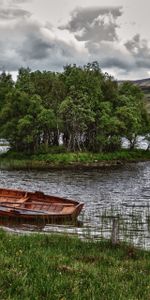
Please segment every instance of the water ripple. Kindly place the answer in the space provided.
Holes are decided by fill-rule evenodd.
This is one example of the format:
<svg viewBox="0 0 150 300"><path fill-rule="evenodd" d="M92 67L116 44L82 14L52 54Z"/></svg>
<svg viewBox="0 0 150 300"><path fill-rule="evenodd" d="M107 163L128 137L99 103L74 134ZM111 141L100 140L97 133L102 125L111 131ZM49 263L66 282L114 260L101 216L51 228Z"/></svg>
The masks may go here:
<svg viewBox="0 0 150 300"><path fill-rule="evenodd" d="M115 169L111 169L84 171L22 171L12 171L0 170L0 187L19 189L34 191L41 190L46 193L79 200L85 202L85 207L79 219L83 222L83 227L80 231L77 226L74 230L77 234L82 233L83 234L86 230L91 231L91 235L98 237L100 233L105 237L110 236L111 231L106 229L111 226L110 222L107 223L108 227L104 224L102 224L102 217L107 215L107 212L114 211L118 212L125 218L130 215L133 215L133 209L136 214L141 215L144 221L150 221L150 217L146 219L147 214L148 216L147 208L150 202L150 162L137 163L128 164L125 166L119 166ZM142 243L148 245L150 244L148 232L148 225L141 225L140 229L145 230L145 239ZM50 225L46 225L43 230L48 232L54 230ZM136 232L137 238L133 238L134 242L141 241L141 235L138 237ZM70 227L68 227L68 232L70 232Z"/></svg>

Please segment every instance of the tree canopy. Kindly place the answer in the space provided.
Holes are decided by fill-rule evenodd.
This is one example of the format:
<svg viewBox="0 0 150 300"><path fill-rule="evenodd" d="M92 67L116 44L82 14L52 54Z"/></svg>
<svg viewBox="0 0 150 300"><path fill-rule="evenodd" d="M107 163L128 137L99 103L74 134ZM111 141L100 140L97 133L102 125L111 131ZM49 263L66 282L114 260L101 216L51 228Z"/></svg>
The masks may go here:
<svg viewBox="0 0 150 300"><path fill-rule="evenodd" d="M149 133L150 124L149 117L144 106L143 97L141 90L130 82L126 82L119 84L108 74L102 72L97 62L93 62L81 67L74 65L67 65L62 73L58 73L47 71L38 71L32 72L28 67L27 69L21 68L19 71L17 81L13 82L11 75L4 72L0 75L0 136L8 140L11 146L18 151L35 152L42 146L47 147L53 145L59 145L60 137L68 151L81 151L85 150L94 152L101 151L112 151L121 148L121 138L126 137L129 141L132 149L135 145L136 139L138 135Z"/></svg>

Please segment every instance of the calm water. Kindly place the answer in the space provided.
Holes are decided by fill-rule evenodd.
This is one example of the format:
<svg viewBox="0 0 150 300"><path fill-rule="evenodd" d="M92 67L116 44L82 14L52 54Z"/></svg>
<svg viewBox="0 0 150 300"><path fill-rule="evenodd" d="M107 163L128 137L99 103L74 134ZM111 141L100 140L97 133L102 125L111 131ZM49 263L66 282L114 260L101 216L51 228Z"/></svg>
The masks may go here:
<svg viewBox="0 0 150 300"><path fill-rule="evenodd" d="M150 212L149 208L150 198L150 162L145 162L143 163L134 163L123 166L119 166L114 169L109 169L86 171L27 171L12 171L0 170L0 187L10 188L14 188L33 191L40 190L48 194L52 194L65 197L79 200L85 203L84 209L79 218L82 223L82 226L59 226L46 224L41 230L45 232L51 232L55 231L60 232L65 232L79 235L82 237L92 237L96 239L103 237L110 238L112 227L112 220L114 216L118 218L119 230L119 239L130 241L137 245L150 249ZM23 228L27 231L36 230L36 226L28 226L27 224L21 229L11 226L10 225L9 230L20 232Z"/></svg>

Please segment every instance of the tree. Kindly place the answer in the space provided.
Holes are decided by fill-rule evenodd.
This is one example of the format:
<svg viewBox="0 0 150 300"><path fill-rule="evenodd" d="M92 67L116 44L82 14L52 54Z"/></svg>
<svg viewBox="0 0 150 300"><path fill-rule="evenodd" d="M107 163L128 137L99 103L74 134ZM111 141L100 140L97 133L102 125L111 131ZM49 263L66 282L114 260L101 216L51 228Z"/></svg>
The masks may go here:
<svg viewBox="0 0 150 300"><path fill-rule="evenodd" d="M14 82L13 82L11 74L6 74L5 71L0 74L0 112L2 108L5 104L6 97L7 95L12 89L14 85Z"/></svg>
<svg viewBox="0 0 150 300"><path fill-rule="evenodd" d="M52 126L52 122L54 121L54 117L52 111L44 109L41 99L38 95L34 95L30 97L24 92L14 89L13 92L9 93L6 104L2 110L0 116L2 137L6 138L10 143L11 146L18 151L31 152L35 152L43 141L43 137L46 129L49 130Z"/></svg>
<svg viewBox="0 0 150 300"><path fill-rule="evenodd" d="M73 150L74 151L78 150L81 151L84 147L84 135L85 135L88 128L88 124L94 121L93 114L90 108L90 104L88 102L88 97L85 93L83 94L75 91L73 92L72 90L72 96L68 96L61 104L60 107L60 113L62 116L64 122L65 136L66 137L67 136L68 137L67 142L67 146L69 150Z"/></svg>
<svg viewBox="0 0 150 300"><path fill-rule="evenodd" d="M65 89L63 81L61 79L61 75L57 73L48 71L42 71L44 72L39 71L31 72L31 70L27 68L27 69L22 68L19 70L19 74L16 85L16 88L27 93L28 93L29 96L33 96L35 94L40 96L42 101L42 104L45 109L51 109L55 115L55 127L53 127L53 132L51 132L51 137L49 140L55 145L59 145L59 140L61 129L61 123L60 121L58 112L61 101L63 101L65 97ZM47 138L49 134L50 133L45 131L45 136L47 136Z"/></svg>
<svg viewBox="0 0 150 300"><path fill-rule="evenodd" d="M31 96L32 95L36 94L34 83L31 80L31 72L30 68L23 68L23 67L19 69L17 79L15 86L17 89L21 91L26 93Z"/></svg>
<svg viewBox="0 0 150 300"><path fill-rule="evenodd" d="M105 101L100 103L100 109L98 122L97 131L96 141L97 147L96 151L112 151L120 149L121 145L121 132L124 127L123 123L117 116L112 103L108 101Z"/></svg>
<svg viewBox="0 0 150 300"><path fill-rule="evenodd" d="M95 126L95 120L96 112L99 102L102 97L101 84L102 79L103 81L103 76L99 67L100 66L96 63L86 65L82 68L75 65L71 66L71 65L65 67L64 72L62 76L66 89L67 96L65 101L61 106L61 113L62 113L62 105L65 105L65 113L62 114L64 123L64 130L65 142L73 149L80 149L90 148L89 143L93 144L93 137ZM68 109L70 105L70 110Z"/></svg>
<svg viewBox="0 0 150 300"><path fill-rule="evenodd" d="M132 149L135 147L137 139L138 136L146 133L148 128L148 116L146 110L144 106L143 98L143 94L140 89L136 86L129 82L125 82L120 86L118 99L117 116L124 124L124 127L122 131L122 135L128 139L130 143L130 148Z"/></svg>
<svg viewBox="0 0 150 300"><path fill-rule="evenodd" d="M39 127L41 134L41 143L44 144L45 148L45 150L48 149L49 144L50 145L53 145L54 134L53 134L55 129L57 125L57 121L56 120L55 115L52 109L47 109L43 107L43 108L39 114L38 115L38 119L37 119L39 126Z"/></svg>
<svg viewBox="0 0 150 300"><path fill-rule="evenodd" d="M136 86L128 82L118 85L116 81L108 74L102 72L98 63L94 62L81 67L74 65L69 65L64 68L64 72L58 73L47 71L42 72L40 71L33 72L29 69L20 68L16 85L14 86L10 75L1 74L0 81L0 122L1 136L9 140L12 147L20 151L36 152L42 144L46 148L50 145L59 145L59 141L60 135L63 135L63 141L68 150L75 151L79 151L86 150L95 152L108 151L113 151L121 148L121 141L122 137L126 137L130 142L130 147L134 148L136 141L138 135L149 135L150 121L143 103L143 95L140 89Z"/></svg>

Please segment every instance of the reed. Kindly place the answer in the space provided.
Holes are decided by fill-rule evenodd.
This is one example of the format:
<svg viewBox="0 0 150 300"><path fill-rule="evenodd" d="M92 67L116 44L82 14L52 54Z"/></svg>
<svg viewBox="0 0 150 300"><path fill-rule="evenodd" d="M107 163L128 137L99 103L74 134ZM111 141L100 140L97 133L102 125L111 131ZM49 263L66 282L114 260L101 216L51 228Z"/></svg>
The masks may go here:
<svg viewBox="0 0 150 300"><path fill-rule="evenodd" d="M17 236L0 231L0 294L1 299L45 299L56 300L64 299L68 300L85 299L96 299L94 300L105 299L109 300L116 299L149 299L150 291L150 252L139 250L124 244L114 246L109 242L104 241L98 242L88 242L82 241L76 238L71 238L67 236L34 234Z"/></svg>

